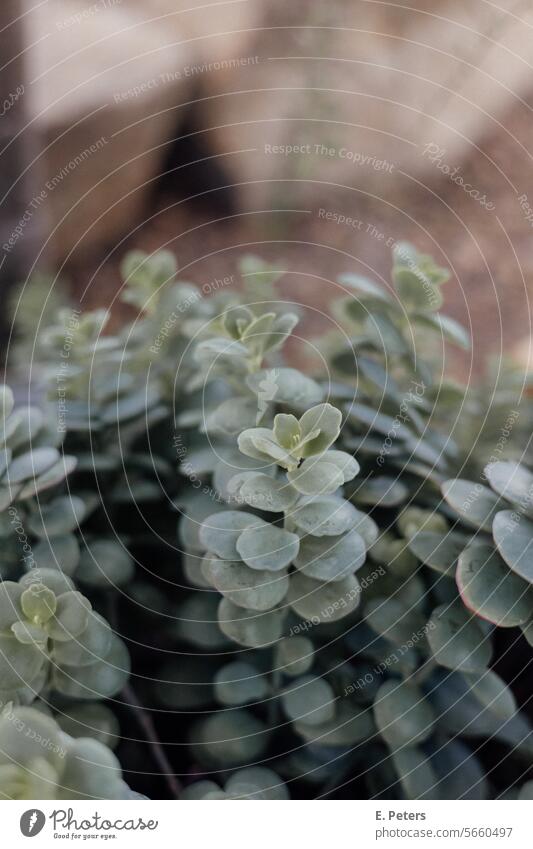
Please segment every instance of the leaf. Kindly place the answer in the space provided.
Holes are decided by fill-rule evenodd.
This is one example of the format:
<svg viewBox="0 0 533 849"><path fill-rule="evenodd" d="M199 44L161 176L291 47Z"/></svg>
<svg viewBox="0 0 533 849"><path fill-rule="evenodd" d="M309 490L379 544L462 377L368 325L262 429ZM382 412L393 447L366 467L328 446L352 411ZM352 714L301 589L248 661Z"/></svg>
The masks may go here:
<svg viewBox="0 0 533 849"><path fill-rule="evenodd" d="M533 474L523 466L514 461L509 460L491 463L485 467L485 474L492 488L500 495L525 510L533 504Z"/></svg>
<svg viewBox="0 0 533 849"><path fill-rule="evenodd" d="M133 559L118 540L98 538L88 542L81 554L79 565L75 577L82 582L92 587L100 587L121 586L129 582L135 573Z"/></svg>
<svg viewBox="0 0 533 849"><path fill-rule="evenodd" d="M523 516L511 511L501 511L494 517L493 528L494 540L501 556L511 570L530 584L533 584L533 523Z"/></svg>
<svg viewBox="0 0 533 849"><path fill-rule="evenodd" d="M506 720L512 717L517 711L517 705L513 694L511 690L499 676L491 670L487 670L481 674L465 673L464 677L476 698L493 713L500 719Z"/></svg>
<svg viewBox="0 0 533 849"><path fill-rule="evenodd" d="M290 483L298 492L307 495L325 495L334 493L344 482L344 477L341 470L334 464L321 457L316 458L312 457L303 462L297 469L289 471L287 476Z"/></svg>
<svg viewBox="0 0 533 849"><path fill-rule="evenodd" d="M387 291L387 290L365 277L350 273L344 273L338 277L339 283L347 286L351 289L358 292L364 296L369 296L387 305L394 306L394 302Z"/></svg>
<svg viewBox="0 0 533 849"><path fill-rule="evenodd" d="M465 672L481 673L486 669L491 659L492 651L490 641L473 617L460 605L456 603L451 605L443 605L438 607L433 611L428 624L427 639L433 654L439 664L449 669L455 669Z"/></svg>
<svg viewBox="0 0 533 849"><path fill-rule="evenodd" d="M439 742L431 756L430 763L439 780L435 788L436 794L435 798L454 801L461 800L482 800L489 797L489 785L483 768L479 761L462 741L453 739L447 741L443 744Z"/></svg>
<svg viewBox="0 0 533 849"><path fill-rule="evenodd" d="M336 440L340 432L342 417L340 410L328 403L317 405L306 411L300 419L300 423L303 445L301 456L307 458L325 452ZM315 432L319 432L314 438L310 438Z"/></svg>
<svg viewBox="0 0 533 849"><path fill-rule="evenodd" d="M398 417L394 418L371 407L360 403L352 402L346 409L347 415L349 420L360 426L365 426L378 433L386 437L402 441L412 435L410 430Z"/></svg>
<svg viewBox="0 0 533 849"><path fill-rule="evenodd" d="M220 628L225 635L239 644L251 648L263 648L276 642L282 635L284 620L284 615L282 611L276 610L260 613L250 610L245 610L232 603L229 599L223 598L220 602L218 610L218 620Z"/></svg>
<svg viewBox="0 0 533 849"><path fill-rule="evenodd" d="M383 507L391 507L396 506L406 501L409 493L407 487L401 481L390 477L381 476L368 479L361 484L354 492L354 498L358 504Z"/></svg>
<svg viewBox="0 0 533 849"><path fill-rule="evenodd" d="M376 597L365 604L365 620L374 632L387 639L397 646L403 646L410 643L423 649L425 645L425 617L418 611L408 607L396 598L390 598Z"/></svg>
<svg viewBox="0 0 533 849"><path fill-rule="evenodd" d="M66 478L76 468L77 462L75 456L63 455L60 459L45 472L38 477L27 482L18 494L18 498L22 500L33 496L55 486Z"/></svg>
<svg viewBox="0 0 533 849"><path fill-rule="evenodd" d="M376 724L383 738L391 748L395 749L405 746L413 746L423 742L431 735L436 718L432 707L426 700L423 691L413 684L391 680L383 684L379 689L374 701L374 716Z"/></svg>
<svg viewBox="0 0 533 849"><path fill-rule="evenodd" d="M344 700L337 705L335 715L331 720L315 725L311 725L305 722L294 722L294 729L303 739L314 746L339 746L346 747L365 742L373 738L375 734L375 727L371 710L355 708Z"/></svg>
<svg viewBox="0 0 533 849"><path fill-rule="evenodd" d="M393 272L393 281L401 301L409 312L424 311L438 311L443 303L443 298L438 285L433 284L422 270L413 264L415 270L405 267L394 267Z"/></svg>
<svg viewBox="0 0 533 849"><path fill-rule="evenodd" d="M220 432L229 436L236 436L245 428L253 427L256 422L257 412L257 402L253 399L247 397L245 398L232 398L223 402L212 411L206 418L206 429L209 433L216 432Z"/></svg>
<svg viewBox="0 0 533 849"><path fill-rule="evenodd" d="M462 479L446 480L442 485L442 493L447 502L466 524L491 532L493 519L501 505L500 499L490 490L481 484Z"/></svg>
<svg viewBox="0 0 533 849"><path fill-rule="evenodd" d="M309 499L301 502L292 510L290 520L303 532L315 536L339 536L353 527L360 518L361 514L346 500L332 496L309 497Z"/></svg>
<svg viewBox="0 0 533 849"><path fill-rule="evenodd" d="M82 594L76 591L68 591L57 597L57 607L54 615L47 624L47 629L50 637L55 640L62 641L68 641L79 636L87 626L91 609L91 604Z"/></svg>
<svg viewBox="0 0 533 849"><path fill-rule="evenodd" d="M306 495L330 494L345 483L353 479L360 471L359 463L348 452L330 450L315 458L310 458L304 461L298 470L288 472L288 479L298 491Z"/></svg>
<svg viewBox="0 0 533 849"><path fill-rule="evenodd" d="M336 621L348 615L356 609L360 601L361 589L358 581L353 575L338 581L324 584L300 573L296 573L290 576L290 586L287 601L296 613L314 624L326 623Z"/></svg>
<svg viewBox="0 0 533 849"><path fill-rule="evenodd" d="M249 387L259 398L264 397L264 401L277 404L283 403L297 409L305 409L321 401L324 393L322 387L311 378L294 369L283 367L282 368L264 369L248 377L246 381Z"/></svg>
<svg viewBox="0 0 533 849"><path fill-rule="evenodd" d="M218 623L218 610L220 599L217 594L195 593L187 598L178 608L177 612L178 616L175 628L176 635L181 639L194 646L209 652L226 648L228 644L226 636L221 630Z"/></svg>
<svg viewBox="0 0 533 849"><path fill-rule="evenodd" d="M240 661L236 661L225 665L218 670L214 679L215 695L221 704L232 707L262 701L268 695L268 683L266 677L252 664Z"/></svg>
<svg viewBox="0 0 533 849"><path fill-rule="evenodd" d="M469 333L461 324L450 317L439 313L420 314L416 313L413 317L417 324L438 332L447 340L457 345L468 352L471 348L471 338Z"/></svg>
<svg viewBox="0 0 533 849"><path fill-rule="evenodd" d="M254 527L244 530L239 536L236 543L237 552L244 561L251 569L275 572L285 568L291 564L298 554L300 541L297 535L281 528L264 523L261 527Z"/></svg>
<svg viewBox="0 0 533 849"><path fill-rule="evenodd" d="M529 584L513 573L491 545L476 544L469 547L460 556L456 576L457 585L464 604L477 615L500 627L513 627L527 623L533 616L533 596Z"/></svg>
<svg viewBox="0 0 533 849"><path fill-rule="evenodd" d="M294 635L280 640L276 646L275 652L274 669L282 671L284 675L296 676L306 673L312 666L314 659L314 650L313 643L307 638L303 636Z"/></svg>
<svg viewBox="0 0 533 849"><path fill-rule="evenodd" d="M66 534L41 540L33 547L33 556L37 569L59 569L67 575L72 577L80 560L80 550L78 540L74 534Z"/></svg>
<svg viewBox="0 0 533 849"><path fill-rule="evenodd" d="M94 663L106 657L111 647L112 635L110 626L104 618L92 610L88 616L86 627L76 638L65 642L59 642L54 647L54 659L57 663L78 666L83 666Z"/></svg>
<svg viewBox="0 0 533 849"><path fill-rule="evenodd" d="M403 789L406 799L440 799L438 791L438 778L430 762L421 749L410 746L393 752L392 759Z"/></svg>
<svg viewBox="0 0 533 849"><path fill-rule="evenodd" d="M120 638L113 634L108 652L104 658L92 664L80 667L65 665L54 668L53 677L53 685L61 694L78 699L98 699L109 698L117 694L124 686L129 676L130 670L130 661L128 651Z"/></svg>
<svg viewBox="0 0 533 849"><path fill-rule="evenodd" d="M366 546L364 540L357 531L352 530L339 537L306 537L301 541L299 553L294 562L295 566L307 576L324 581L338 581L357 571L364 564L366 557Z"/></svg>
<svg viewBox="0 0 533 849"><path fill-rule="evenodd" d="M261 461L271 467L272 461L285 468L290 468L298 462L283 448L276 442L273 432L267 428L261 428L246 429L238 436L238 446L240 451L247 456ZM259 467L256 471L260 471Z"/></svg>
<svg viewBox="0 0 533 849"><path fill-rule="evenodd" d="M444 534L430 531L422 531L417 533L408 540L408 547L418 559L441 574L451 575L455 574L456 565L459 557L467 545L467 540L464 535L451 531Z"/></svg>
<svg viewBox="0 0 533 849"><path fill-rule="evenodd" d="M13 393L10 387L4 384L0 385L0 424L3 424L10 415L14 407L14 398Z"/></svg>
<svg viewBox="0 0 533 849"><path fill-rule="evenodd" d="M212 551L223 559L234 560L240 559L236 543L242 532L248 528L258 529L268 523L249 513L230 510L210 514L204 519L199 532L199 538L205 550Z"/></svg>
<svg viewBox="0 0 533 849"><path fill-rule="evenodd" d="M332 689L328 682L322 678L309 675L295 679L293 683L282 691L280 696L284 711L291 720L297 722L302 722L308 725L318 725L332 719L335 713L335 697Z"/></svg>
<svg viewBox="0 0 533 849"><path fill-rule="evenodd" d="M56 448L38 448L32 451L29 451L15 458L10 464L7 474L7 479L11 485L23 482L30 478L37 478L43 474L56 464L60 458L60 455Z"/></svg>
<svg viewBox="0 0 533 849"><path fill-rule="evenodd" d="M76 495L56 498L48 504L41 505L37 511L29 515L27 522L29 528L36 536L43 537L62 535L78 529L86 514L85 502Z"/></svg>
<svg viewBox="0 0 533 849"><path fill-rule="evenodd" d="M268 742L268 731L262 722L250 712L243 709L214 713L206 719L200 722L193 731L193 740L194 750L203 763L221 766L225 769L245 763L252 763L259 758Z"/></svg>
<svg viewBox="0 0 533 849"><path fill-rule="evenodd" d="M238 492L238 497L247 505L258 510L273 512L283 512L289 510L295 502L298 496L297 492L285 481L275 479L265 474L260 474L253 472L245 472L234 476L229 483L228 489Z"/></svg>
<svg viewBox="0 0 533 849"><path fill-rule="evenodd" d="M219 592L238 606L247 609L259 611L270 610L283 600L287 593L289 586L289 580L285 571L276 573L251 569L239 561L235 562L214 559L209 561L208 572L211 583Z"/></svg>
<svg viewBox="0 0 533 849"><path fill-rule="evenodd" d="M226 785L226 792L234 799L238 799L285 800L289 798L288 788L275 772L264 767L255 766L237 771L228 781Z"/></svg>

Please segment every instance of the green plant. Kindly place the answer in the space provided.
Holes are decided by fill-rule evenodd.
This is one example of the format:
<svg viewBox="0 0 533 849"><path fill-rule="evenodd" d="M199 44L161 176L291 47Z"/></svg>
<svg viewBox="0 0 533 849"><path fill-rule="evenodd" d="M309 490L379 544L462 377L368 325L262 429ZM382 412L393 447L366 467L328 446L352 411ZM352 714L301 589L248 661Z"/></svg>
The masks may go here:
<svg viewBox="0 0 533 849"><path fill-rule="evenodd" d="M128 704L148 735L169 787L138 785L143 792L197 798L281 798L338 793L405 798L476 798L529 793L528 784L517 790L532 761L531 726L501 673L505 658L497 644L502 631L532 642L533 475L521 464L521 429L492 451L490 429L471 439L485 397L442 377L434 353L443 340L468 348L468 334L439 310L448 273L406 244L395 247L391 290L349 273L339 279L345 295L334 308L340 331L320 341L328 356L328 374L308 375L290 365L283 349L299 318L274 292L279 271L250 256L242 261L243 288L204 297L196 286L174 283L176 268L171 254L133 255L125 260L123 299L140 313L116 334L104 334L106 314L62 311L58 322L41 333L38 349L49 397L48 415L33 413L39 428L24 424L24 439L13 438L11 394L5 390L6 466L1 530L6 542L1 564L0 645L2 700L60 725L72 740L91 735L103 751L120 736L113 713L94 699L114 698L121 722ZM38 774L52 796L129 793L119 776L101 792L96 773L67 783L66 773L47 763ZM40 755L22 753L15 735L5 756L17 769L0 766L0 790L7 797L34 791L28 764ZM492 774L490 740L508 748L509 775ZM497 393L498 409L506 411L512 380ZM176 546L175 511L181 513ZM58 361L67 360L58 384Z"/></svg>

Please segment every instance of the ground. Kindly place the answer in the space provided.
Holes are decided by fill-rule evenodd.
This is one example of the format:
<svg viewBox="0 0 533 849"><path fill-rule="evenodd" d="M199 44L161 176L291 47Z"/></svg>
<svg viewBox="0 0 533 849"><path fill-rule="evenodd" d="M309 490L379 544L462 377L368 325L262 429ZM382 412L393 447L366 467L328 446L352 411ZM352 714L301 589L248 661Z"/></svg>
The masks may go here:
<svg viewBox="0 0 533 849"><path fill-rule="evenodd" d="M531 296L533 292L533 221L528 221L528 202L533 206L533 155L529 152L533 117L532 105L518 100L507 116L459 167L454 180L442 174L443 166L458 167L443 155L435 160L435 181L424 185L405 174L396 175L393 188L377 176L375 195L359 190L356 183L342 188L317 184L310 201L299 205L299 212L229 212L218 203L219 192L207 193L202 204L160 192L145 221L133 230L129 238L102 257L93 257L89 264L68 269L78 293L88 285L85 304L113 303L119 282L118 263L124 251L135 247L151 250L167 244L176 252L183 279L205 284L236 273L236 260L245 248L274 261L288 272L279 286L284 296L318 310L310 320L312 332L325 324L319 314L330 302L338 273L348 270L388 277L391 244L404 238L434 255L454 273L446 288L445 311L471 328L474 342L472 358L451 354L450 368L464 377L481 375L487 355L517 354L523 358L531 333ZM339 224L335 214L350 216L354 221ZM290 199L291 183L278 185ZM122 309L115 306L115 320L121 320ZM466 187L458 184L457 175L463 177Z"/></svg>

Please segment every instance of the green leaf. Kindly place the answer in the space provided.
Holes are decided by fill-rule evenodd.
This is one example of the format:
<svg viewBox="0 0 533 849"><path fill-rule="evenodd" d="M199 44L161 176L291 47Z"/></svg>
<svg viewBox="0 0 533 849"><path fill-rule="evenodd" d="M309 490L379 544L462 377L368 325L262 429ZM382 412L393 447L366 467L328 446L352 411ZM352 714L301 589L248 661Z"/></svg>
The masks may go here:
<svg viewBox="0 0 533 849"><path fill-rule="evenodd" d="M0 385L0 424L4 424L5 420L9 417L14 407L14 398L13 393L10 387L4 384Z"/></svg>
<svg viewBox="0 0 533 849"><path fill-rule="evenodd" d="M410 430L398 417L394 418L371 407L360 403L352 402L346 409L348 419L353 422L361 428L364 426L386 437L402 441L412 435Z"/></svg>
<svg viewBox="0 0 533 849"><path fill-rule="evenodd" d="M86 627L76 638L65 642L58 642L54 647L54 658L58 663L79 666L91 664L106 657L111 647L112 633L110 626L104 618L94 611L89 611Z"/></svg>
<svg viewBox="0 0 533 849"><path fill-rule="evenodd" d="M236 661L225 665L219 669L214 678L215 695L222 705L232 707L262 701L268 694L268 683L266 677L252 664L240 661Z"/></svg>
<svg viewBox="0 0 533 849"><path fill-rule="evenodd" d="M386 638L397 646L411 644L421 649L425 648L425 627L426 623L424 615L418 611L407 606L396 598L376 597L367 602L365 606L365 620L375 633Z"/></svg>
<svg viewBox="0 0 533 849"><path fill-rule="evenodd" d="M7 478L11 485L24 482L29 478L37 478L48 470L58 462L60 455L56 448L38 448L32 451L29 451L15 458L10 465L7 474Z"/></svg>
<svg viewBox="0 0 533 849"><path fill-rule="evenodd" d="M369 279L362 276L350 273L343 273L338 279L340 283L347 286L365 297L369 296L373 299L380 301L389 306L394 306L394 302L386 290Z"/></svg>
<svg viewBox="0 0 533 849"><path fill-rule="evenodd" d="M391 748L395 749L405 746L413 746L425 741L432 733L436 717L431 706L426 700L423 691L413 684L390 679L379 688L374 701L374 716L376 724L383 738Z"/></svg>
<svg viewBox="0 0 533 849"><path fill-rule="evenodd" d="M302 675L310 669L314 660L314 649L312 641L303 636L294 635L294 636L283 638L277 643L275 651L274 669L282 671L283 674L293 676Z"/></svg>
<svg viewBox="0 0 533 849"><path fill-rule="evenodd" d="M289 587L289 580L285 571L274 574L268 571L260 571L250 568L239 561L235 562L214 559L209 561L208 574L213 586L223 595L238 606L246 609L258 611L266 611L271 609L281 602L286 595Z"/></svg>
<svg viewBox="0 0 533 849"><path fill-rule="evenodd" d="M427 639L433 654L439 664L449 669L456 669L464 672L483 673L490 662L492 651L490 640L475 620L462 605L456 603L451 605L442 605L433 611L428 624Z"/></svg>
<svg viewBox="0 0 533 849"><path fill-rule="evenodd" d="M301 541L299 553L294 562L295 566L309 577L324 581L338 581L357 571L364 564L366 557L366 546L364 540L357 531L352 530L339 537L306 537Z"/></svg>
<svg viewBox="0 0 533 849"><path fill-rule="evenodd" d="M533 584L533 523L522 516L512 511L501 511L494 517L493 528L494 540L501 556L511 570L530 584Z"/></svg>
<svg viewBox="0 0 533 849"><path fill-rule="evenodd" d="M447 340L467 351L471 350L471 339L469 334L461 324L450 317L439 313L415 314L413 317L417 325L437 331Z"/></svg>
<svg viewBox="0 0 533 849"><path fill-rule="evenodd" d="M88 543L81 554L80 561L75 577L82 582L92 587L122 586L131 580L134 574L134 564L131 556L119 541L110 539L101 539L97 538Z"/></svg>
<svg viewBox="0 0 533 849"><path fill-rule="evenodd" d="M430 531L422 531L417 533L408 540L408 546L415 556L424 563L439 573L451 575L455 574L456 567L459 556L464 550L468 542L464 535L456 532L450 531L443 534Z"/></svg>
<svg viewBox="0 0 533 849"><path fill-rule="evenodd" d="M368 479L358 486L354 493L354 498L358 504L371 506L388 507L393 507L405 502L408 496L409 492L405 484L394 478L381 476Z"/></svg>
<svg viewBox="0 0 533 849"><path fill-rule="evenodd" d="M236 548L239 555L250 568L256 570L265 570L271 572L276 572L283 569L291 564L298 554L300 541L297 535L286 530L265 523L261 527L249 528L243 531L239 536L236 543Z"/></svg>
<svg viewBox="0 0 533 849"><path fill-rule="evenodd" d="M501 627L513 627L527 623L533 616L533 594L528 583L513 573L491 545L477 544L469 547L460 555L456 576L457 585L464 604L477 615Z"/></svg>
<svg viewBox="0 0 533 849"><path fill-rule="evenodd" d="M289 510L295 502L298 496L297 492L284 480L277 480L265 474L259 474L255 472L245 472L236 475L230 481L228 489L232 489L245 504L255 509L271 512L281 512Z"/></svg>
<svg viewBox="0 0 533 849"><path fill-rule="evenodd" d="M293 721L313 725L319 725L332 719L335 713L335 697L332 689L328 682L322 678L309 675L298 678L282 691L280 698L286 715Z"/></svg>
<svg viewBox="0 0 533 849"><path fill-rule="evenodd" d="M486 466L484 472L492 488L500 495L523 509L531 508L533 501L533 474L527 469L516 462L508 460L491 463Z"/></svg>
<svg viewBox="0 0 533 849"><path fill-rule="evenodd" d="M290 483L298 492L307 495L325 495L334 493L344 482L344 477L341 470L334 464L321 457L311 457L303 462L297 469L289 471L287 476Z"/></svg>
<svg viewBox="0 0 533 849"><path fill-rule="evenodd" d="M314 726L304 722L294 722L294 729L304 740L316 746L353 746L373 738L375 734L375 727L371 711L367 709L358 709L349 704L344 700L337 705L335 715L332 719Z"/></svg>
<svg viewBox="0 0 533 849"><path fill-rule="evenodd" d="M332 496L321 496L303 499L300 503L291 513L290 520L304 533L319 537L326 536L339 536L352 528L360 519L361 513L346 500Z"/></svg>
<svg viewBox="0 0 533 849"><path fill-rule="evenodd" d="M199 538L205 550L212 551L222 559L235 560L241 559L237 548L237 541L244 530L250 528L256 530L268 524L251 513L228 510L220 512L213 513L205 518L199 532Z"/></svg>
<svg viewBox="0 0 533 849"><path fill-rule="evenodd" d="M56 613L57 602L55 593L43 584L35 583L23 591L20 601L23 612L27 619L41 625L47 622Z"/></svg>
<svg viewBox="0 0 533 849"><path fill-rule="evenodd" d="M98 699L109 698L117 694L124 686L129 676L130 670L130 659L126 648L122 640L113 634L109 650L103 659L89 665L79 667L66 665L54 668L53 677L54 686L61 694L78 699Z"/></svg>
<svg viewBox="0 0 533 849"><path fill-rule="evenodd" d="M86 514L86 506L82 499L74 495L56 498L48 504L38 506L39 510L29 515L27 524L29 529L37 536L44 537L62 535L78 529Z"/></svg>
<svg viewBox="0 0 533 849"><path fill-rule="evenodd" d="M447 480L442 485L442 492L447 502L461 518L466 523L476 528L480 528L487 531L491 531L494 517L501 506L501 501L492 491L480 484L461 479Z"/></svg>
<svg viewBox="0 0 533 849"><path fill-rule="evenodd" d="M227 768L256 761L264 750L268 742L268 732L263 723L248 711L242 709L213 713L193 730L193 743L195 751L202 762Z"/></svg>
<svg viewBox="0 0 533 849"><path fill-rule="evenodd" d="M79 636L87 627L91 606L89 601L80 593L76 591L69 591L60 595L57 599L57 606L53 618L48 622L47 629L51 638L60 641L68 641Z"/></svg>
<svg viewBox="0 0 533 849"><path fill-rule="evenodd" d="M439 799L439 780L430 762L421 750L413 746L408 746L392 753L393 764L400 780L406 799Z"/></svg>
<svg viewBox="0 0 533 849"><path fill-rule="evenodd" d="M315 406L305 412L300 420L303 445L301 456L307 458L325 452L336 440L340 432L342 417L340 410L328 403L324 403ZM313 434L318 431L317 435L311 438Z"/></svg>
<svg viewBox="0 0 533 849"><path fill-rule="evenodd" d="M322 387L311 378L294 369L284 367L280 368L263 369L247 378L247 384L252 391L266 402L279 404L280 403L286 404L295 409L305 409L321 401L324 393Z"/></svg>
<svg viewBox="0 0 533 849"><path fill-rule="evenodd" d="M229 599L223 598L219 604L218 613L218 620L220 628L225 635L239 644L251 648L263 648L276 642L282 636L284 621L284 612L279 610L274 610L263 613L258 613L252 610L245 610L232 603Z"/></svg>
<svg viewBox="0 0 533 849"><path fill-rule="evenodd" d="M296 573L290 576L290 584L287 602L298 615L314 624L333 622L345 617L356 609L360 601L361 589L355 576L350 576L342 580L324 584L300 573Z"/></svg>
<svg viewBox="0 0 533 849"><path fill-rule="evenodd" d="M20 491L17 497L22 500L33 496L55 486L65 479L76 467L77 461L74 456L64 455L42 474L26 483Z"/></svg>
<svg viewBox="0 0 533 849"><path fill-rule="evenodd" d="M286 800L290 797L286 786L276 773L264 767L250 767L238 771L229 779L226 785L226 792L234 799Z"/></svg>
<svg viewBox="0 0 533 849"><path fill-rule="evenodd" d="M511 690L499 676L491 670L487 670L481 674L473 673L465 673L464 677L470 687L476 698L494 714L499 718L503 720L508 720L516 713L517 707L515 699Z"/></svg>
<svg viewBox="0 0 533 849"><path fill-rule="evenodd" d="M75 535L70 533L64 535L56 536L52 536L47 539L40 540L33 548L33 556L37 569L59 569L67 575L72 576L75 571L80 559L80 550L78 541Z"/></svg>

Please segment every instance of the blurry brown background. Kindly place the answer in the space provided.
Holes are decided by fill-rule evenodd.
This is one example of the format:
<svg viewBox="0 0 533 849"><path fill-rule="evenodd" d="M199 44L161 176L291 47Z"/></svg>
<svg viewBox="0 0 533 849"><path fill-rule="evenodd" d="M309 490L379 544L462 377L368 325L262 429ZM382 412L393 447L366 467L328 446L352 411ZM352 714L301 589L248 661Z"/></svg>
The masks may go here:
<svg viewBox="0 0 533 849"><path fill-rule="evenodd" d="M321 311L335 293L335 276L344 269L387 277L392 243L407 238L454 270L446 289L446 311L470 327L474 338L473 362L462 360L460 369L480 373L487 352L527 357L530 337L533 251L533 77L530 48L533 31L533 2L521 0L491 3L486 0L411 0L410 4L380 0L237 0L210 2L187 0L7 0L2 36L14 45L22 31L25 67L13 59L9 81L2 79L2 98L9 98L21 72L25 75L24 93L2 114L2 196L16 199L1 220L3 246L27 209L31 219L8 253L6 269L16 252L26 273L34 266L58 269L86 306L112 304L120 284L117 267L125 249L169 247L176 253L183 278L204 284L233 273L244 246L288 270L281 285L284 295ZM26 170L25 186L13 176Z"/></svg>

